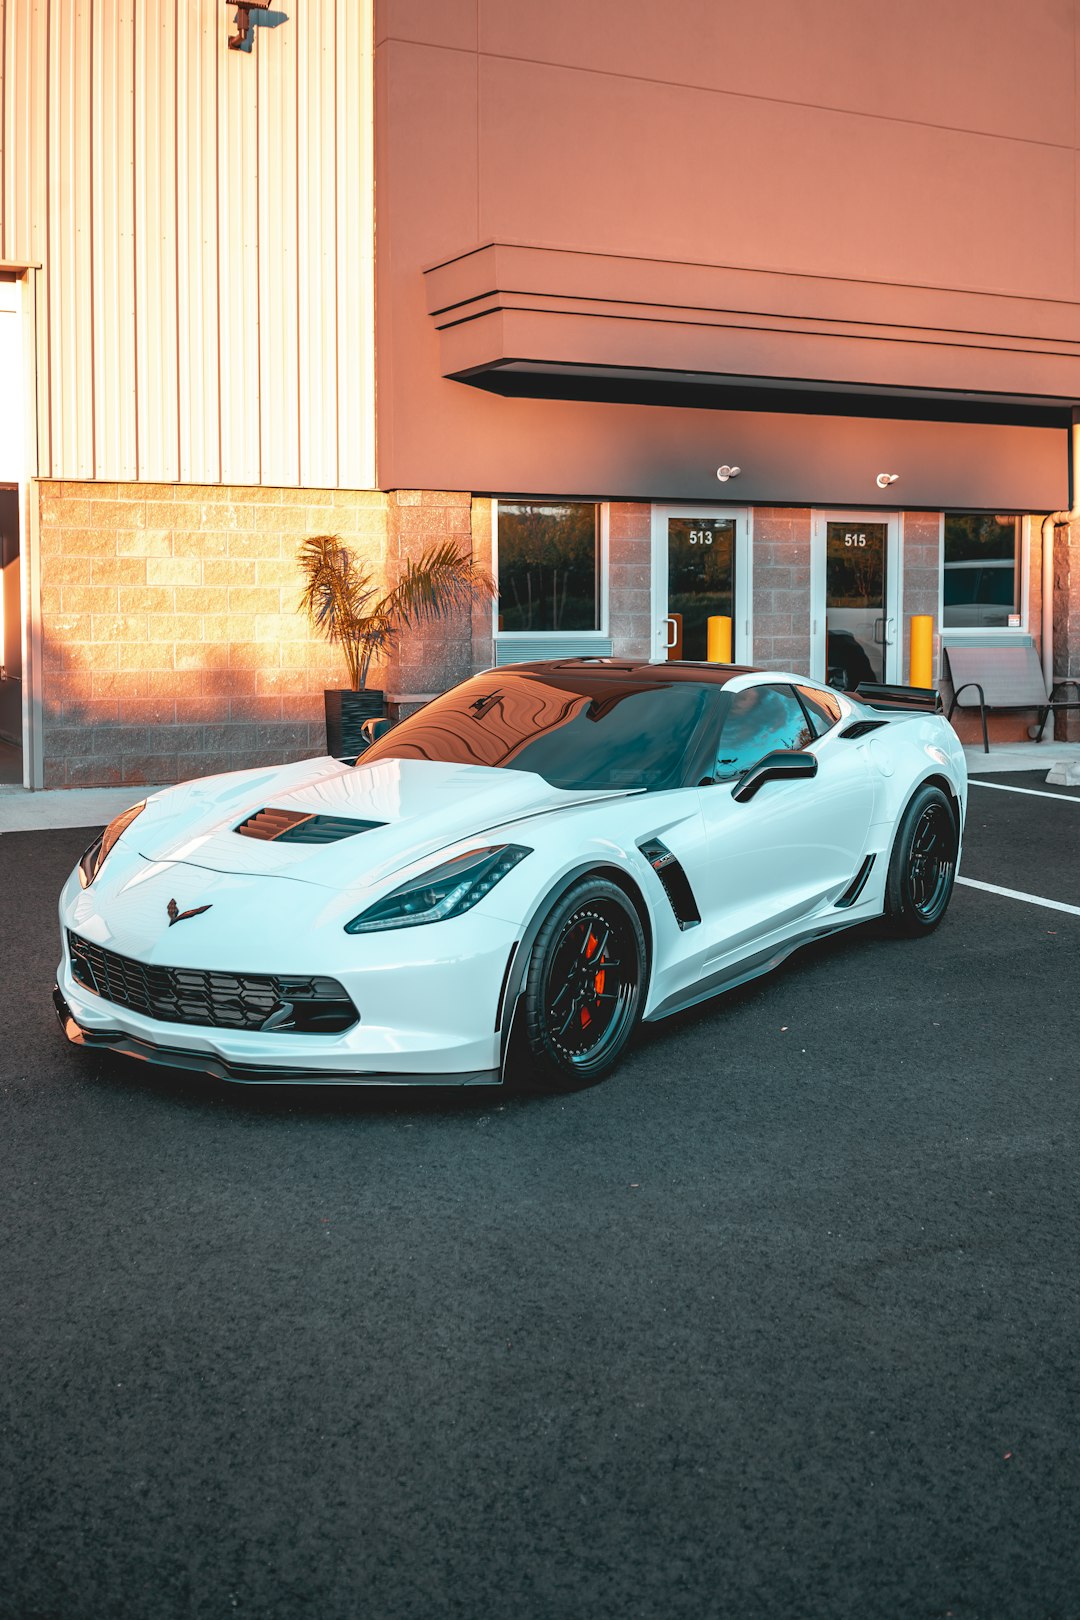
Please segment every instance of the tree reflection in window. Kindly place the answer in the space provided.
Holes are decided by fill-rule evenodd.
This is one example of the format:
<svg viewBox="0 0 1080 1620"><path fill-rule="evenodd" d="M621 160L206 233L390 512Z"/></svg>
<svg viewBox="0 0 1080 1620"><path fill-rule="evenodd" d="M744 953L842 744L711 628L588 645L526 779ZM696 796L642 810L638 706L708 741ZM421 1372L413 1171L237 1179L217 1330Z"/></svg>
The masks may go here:
<svg viewBox="0 0 1080 1620"><path fill-rule="evenodd" d="M729 780L741 775L772 750L803 750L813 739L804 712L791 688L776 686L755 686L732 696L722 729L714 774L715 781Z"/></svg>
<svg viewBox="0 0 1080 1620"><path fill-rule="evenodd" d="M591 631L599 629L599 534L597 505L583 502L500 502L498 509L497 568L499 590L498 627L503 632L566 632Z"/></svg>

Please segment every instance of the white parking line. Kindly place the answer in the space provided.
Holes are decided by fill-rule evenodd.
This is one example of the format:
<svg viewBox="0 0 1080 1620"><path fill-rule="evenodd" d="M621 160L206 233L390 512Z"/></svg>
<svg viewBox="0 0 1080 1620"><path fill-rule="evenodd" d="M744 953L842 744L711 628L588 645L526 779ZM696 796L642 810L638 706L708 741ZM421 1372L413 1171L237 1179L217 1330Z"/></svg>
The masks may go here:
<svg viewBox="0 0 1080 1620"><path fill-rule="evenodd" d="M959 884L1045 908L1080 916L1080 907L981 881L959 876L955 880Z"/></svg>
<svg viewBox="0 0 1080 1620"><path fill-rule="evenodd" d="M1069 802L1080 805L1080 796L1073 798L1067 795L1040 790L1027 789L994 782L989 782L975 778L969 778L969 785L1034 796L1044 797L1057 800L1059 802Z"/></svg>

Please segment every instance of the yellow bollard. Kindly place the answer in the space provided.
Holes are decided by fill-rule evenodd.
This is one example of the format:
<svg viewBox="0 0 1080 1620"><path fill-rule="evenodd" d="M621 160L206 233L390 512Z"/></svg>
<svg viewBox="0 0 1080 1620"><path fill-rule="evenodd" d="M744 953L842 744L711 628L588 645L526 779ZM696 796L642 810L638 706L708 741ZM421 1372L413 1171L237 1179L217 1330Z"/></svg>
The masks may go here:
<svg viewBox="0 0 1080 1620"><path fill-rule="evenodd" d="M914 687L933 688L933 619L931 615L912 615L910 622L909 684Z"/></svg>
<svg viewBox="0 0 1080 1620"><path fill-rule="evenodd" d="M727 616L710 616L707 621L707 658L709 662L728 664L732 663L732 618Z"/></svg>

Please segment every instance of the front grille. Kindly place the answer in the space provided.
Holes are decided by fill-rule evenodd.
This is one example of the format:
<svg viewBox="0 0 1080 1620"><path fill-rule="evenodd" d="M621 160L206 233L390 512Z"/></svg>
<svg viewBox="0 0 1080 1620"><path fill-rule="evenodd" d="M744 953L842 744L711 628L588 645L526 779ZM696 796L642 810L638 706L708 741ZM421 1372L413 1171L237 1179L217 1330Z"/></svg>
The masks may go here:
<svg viewBox="0 0 1080 1620"><path fill-rule="evenodd" d="M383 825L384 823L350 817L265 808L249 817L234 829L237 834L263 841L270 841L312 844L328 844Z"/></svg>
<svg viewBox="0 0 1080 1620"><path fill-rule="evenodd" d="M85 940L68 931L73 977L86 989L108 1001L158 1021L216 1028L333 1034L343 1032L358 1021L359 1014L340 982L324 977L250 975L148 965Z"/></svg>

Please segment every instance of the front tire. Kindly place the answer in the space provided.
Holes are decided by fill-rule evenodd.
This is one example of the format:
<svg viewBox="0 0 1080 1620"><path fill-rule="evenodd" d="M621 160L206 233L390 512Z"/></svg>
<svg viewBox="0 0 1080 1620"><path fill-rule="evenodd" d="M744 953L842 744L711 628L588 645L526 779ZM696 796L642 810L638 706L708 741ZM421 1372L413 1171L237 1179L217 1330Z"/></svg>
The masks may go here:
<svg viewBox="0 0 1080 1620"><path fill-rule="evenodd" d="M524 1039L536 1078L545 1089L568 1091L593 1083L612 1070L635 1031L645 1001L646 947L641 921L633 904L620 887L602 878L585 878L565 893L544 920L534 943L526 975L521 1009Z"/></svg>
<svg viewBox="0 0 1080 1620"><path fill-rule="evenodd" d="M955 807L947 795L936 786L926 785L915 794L903 814L894 842L886 884L885 919L891 933L912 938L929 933L939 925L949 905L955 881L960 832Z"/></svg>

